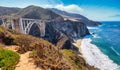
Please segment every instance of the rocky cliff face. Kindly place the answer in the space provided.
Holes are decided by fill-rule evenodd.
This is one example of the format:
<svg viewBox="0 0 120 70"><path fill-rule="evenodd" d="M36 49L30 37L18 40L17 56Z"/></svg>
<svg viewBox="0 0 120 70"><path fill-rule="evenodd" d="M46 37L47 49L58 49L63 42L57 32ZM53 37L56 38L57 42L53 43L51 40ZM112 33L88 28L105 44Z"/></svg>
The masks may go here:
<svg viewBox="0 0 120 70"><path fill-rule="evenodd" d="M44 38L48 40L54 44L61 48L71 49L75 50L76 48L72 45L72 41L73 43L75 39L81 38L88 34L89 34L89 32L85 24L81 22L78 22L67 20L58 22L56 21L47 23L45 37Z"/></svg>
<svg viewBox="0 0 120 70"><path fill-rule="evenodd" d="M70 38L68 39L72 39L72 40L83 37L87 34L89 34L89 32L85 24L81 22L77 22L69 20L64 20L66 21L56 22L50 22L49 25L50 23L53 27L55 29L61 32L62 33L63 33L68 37Z"/></svg>

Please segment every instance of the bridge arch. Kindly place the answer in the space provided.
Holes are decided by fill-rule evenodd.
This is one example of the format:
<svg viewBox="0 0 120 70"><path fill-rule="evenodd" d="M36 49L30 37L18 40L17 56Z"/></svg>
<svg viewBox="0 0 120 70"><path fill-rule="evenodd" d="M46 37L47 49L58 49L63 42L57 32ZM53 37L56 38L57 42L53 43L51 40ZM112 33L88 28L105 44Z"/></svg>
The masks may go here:
<svg viewBox="0 0 120 70"><path fill-rule="evenodd" d="M25 29L25 34L29 34L37 37L43 37L45 34L45 23L44 23L41 21L33 21L35 22L30 22Z"/></svg>

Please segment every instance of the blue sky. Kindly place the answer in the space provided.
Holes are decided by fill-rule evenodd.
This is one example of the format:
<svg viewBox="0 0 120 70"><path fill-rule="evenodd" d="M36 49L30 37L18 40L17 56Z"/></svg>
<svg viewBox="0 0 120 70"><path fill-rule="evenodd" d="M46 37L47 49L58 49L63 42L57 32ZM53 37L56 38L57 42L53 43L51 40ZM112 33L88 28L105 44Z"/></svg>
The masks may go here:
<svg viewBox="0 0 120 70"><path fill-rule="evenodd" d="M83 15L87 17L92 20L101 21L120 21L120 0L1 0L0 2L0 6L15 7L19 7L23 8L30 5L35 5L40 6L46 8L50 8L52 7L57 8L61 10L67 11L73 13L78 13Z"/></svg>

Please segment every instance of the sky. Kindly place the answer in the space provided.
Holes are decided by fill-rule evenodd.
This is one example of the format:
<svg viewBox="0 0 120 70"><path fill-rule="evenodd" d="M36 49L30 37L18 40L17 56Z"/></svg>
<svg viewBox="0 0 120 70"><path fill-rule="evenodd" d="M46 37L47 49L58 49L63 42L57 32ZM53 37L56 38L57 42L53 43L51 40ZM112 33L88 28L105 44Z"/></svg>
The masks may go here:
<svg viewBox="0 0 120 70"><path fill-rule="evenodd" d="M65 11L72 13L77 13L83 15L92 20L99 21L120 21L120 0L0 0L0 6L13 7L18 7L22 8L26 7L30 5L34 5L43 7L44 8L55 8Z"/></svg>

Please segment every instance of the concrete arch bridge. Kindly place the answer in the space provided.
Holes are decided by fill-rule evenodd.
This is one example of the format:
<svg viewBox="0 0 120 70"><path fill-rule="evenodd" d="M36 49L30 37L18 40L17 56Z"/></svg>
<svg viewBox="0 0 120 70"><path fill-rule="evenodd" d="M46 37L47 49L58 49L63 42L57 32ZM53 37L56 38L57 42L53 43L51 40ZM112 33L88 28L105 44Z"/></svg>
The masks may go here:
<svg viewBox="0 0 120 70"><path fill-rule="evenodd" d="M3 24L1 25L9 29L12 29L19 32L24 34L28 34L39 37L44 37L45 35L45 31L46 23L50 21L37 19L22 18L16 18L18 19L14 18L9 17L11 18L8 17L6 18L7 17L3 17L1 18L0 16L0 18L2 22L1 24Z"/></svg>

